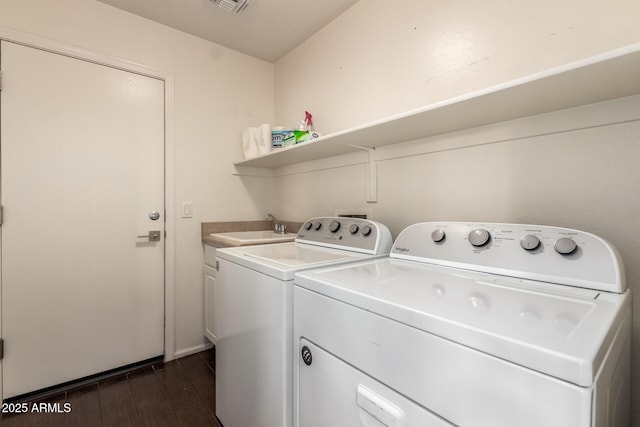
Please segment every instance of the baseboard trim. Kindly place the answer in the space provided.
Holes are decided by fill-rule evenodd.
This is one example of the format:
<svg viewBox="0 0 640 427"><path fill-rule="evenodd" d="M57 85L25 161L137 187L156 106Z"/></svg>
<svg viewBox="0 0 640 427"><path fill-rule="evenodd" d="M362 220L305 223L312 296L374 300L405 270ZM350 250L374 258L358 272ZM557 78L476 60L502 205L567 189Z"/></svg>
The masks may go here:
<svg viewBox="0 0 640 427"><path fill-rule="evenodd" d="M177 359L191 355L211 348L213 347L213 343L205 343L176 351L175 351L174 355L176 359Z"/></svg>

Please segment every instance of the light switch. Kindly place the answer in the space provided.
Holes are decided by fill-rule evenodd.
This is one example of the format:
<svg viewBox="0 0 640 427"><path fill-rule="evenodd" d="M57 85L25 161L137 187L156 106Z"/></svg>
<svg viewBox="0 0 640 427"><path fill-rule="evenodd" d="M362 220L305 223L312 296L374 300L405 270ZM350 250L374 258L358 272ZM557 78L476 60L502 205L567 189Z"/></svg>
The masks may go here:
<svg viewBox="0 0 640 427"><path fill-rule="evenodd" d="M192 202L182 202L182 218L191 218L193 214L192 207Z"/></svg>

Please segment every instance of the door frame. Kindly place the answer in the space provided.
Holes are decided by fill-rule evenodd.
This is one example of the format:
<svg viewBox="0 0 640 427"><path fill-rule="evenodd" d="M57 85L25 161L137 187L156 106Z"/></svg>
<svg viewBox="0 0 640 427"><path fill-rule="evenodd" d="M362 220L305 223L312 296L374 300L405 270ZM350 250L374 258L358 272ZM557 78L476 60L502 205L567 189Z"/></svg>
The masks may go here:
<svg viewBox="0 0 640 427"><path fill-rule="evenodd" d="M165 288L164 297L164 360L169 361L175 359L175 217L175 168L174 105L174 75L170 73L127 60L92 51L55 40L46 38L0 26L0 40L6 41L114 68L158 79L164 81L164 162L165 180L164 184L165 212L165 231L164 284ZM0 397L2 392L2 373L0 369ZM1 314L0 316L0 331L1 329Z"/></svg>

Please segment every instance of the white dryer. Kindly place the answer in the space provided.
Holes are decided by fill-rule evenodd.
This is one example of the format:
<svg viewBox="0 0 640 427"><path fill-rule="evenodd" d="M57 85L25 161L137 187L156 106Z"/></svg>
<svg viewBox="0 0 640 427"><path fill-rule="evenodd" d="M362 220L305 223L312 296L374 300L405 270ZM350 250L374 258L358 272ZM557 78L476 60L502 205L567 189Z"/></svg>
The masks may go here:
<svg viewBox="0 0 640 427"><path fill-rule="evenodd" d="M411 225L398 236L389 257L342 266L329 267L296 274L294 292L294 336L297 355L294 372L294 425L302 427L409 426L510 427L628 427L629 419L631 300L621 260L611 244L589 233L557 227L522 225L436 222Z"/></svg>
<svg viewBox="0 0 640 427"><path fill-rule="evenodd" d="M393 242L388 228L380 223L363 219L323 217L308 220L300 229L294 242L220 249L216 253L219 266L214 314L217 326L216 361L216 415L225 427L290 427L292 420L292 384L293 360L292 313L293 277L295 272L324 266L341 264L388 255Z"/></svg>

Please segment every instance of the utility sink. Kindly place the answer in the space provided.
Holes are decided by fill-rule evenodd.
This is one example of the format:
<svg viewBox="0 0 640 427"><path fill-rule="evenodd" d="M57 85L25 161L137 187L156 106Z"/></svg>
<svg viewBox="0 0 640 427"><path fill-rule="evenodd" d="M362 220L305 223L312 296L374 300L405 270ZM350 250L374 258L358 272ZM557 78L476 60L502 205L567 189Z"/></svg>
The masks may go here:
<svg viewBox="0 0 640 427"><path fill-rule="evenodd" d="M277 233L271 230L260 230L258 231L243 231L233 232L213 233L209 235L214 239L229 246L241 246L262 244L275 243L294 241L297 234L295 233Z"/></svg>

